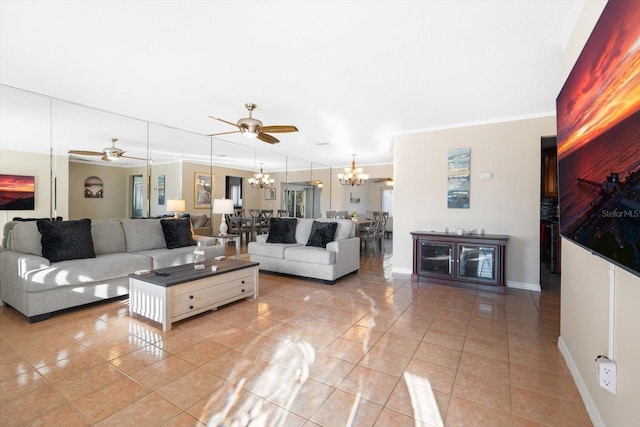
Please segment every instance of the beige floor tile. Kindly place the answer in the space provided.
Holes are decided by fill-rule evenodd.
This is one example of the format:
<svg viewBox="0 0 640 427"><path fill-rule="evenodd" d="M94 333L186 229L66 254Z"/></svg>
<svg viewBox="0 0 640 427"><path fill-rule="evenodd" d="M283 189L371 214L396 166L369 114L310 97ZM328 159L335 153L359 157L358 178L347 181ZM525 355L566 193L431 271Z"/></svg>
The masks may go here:
<svg viewBox="0 0 640 427"><path fill-rule="evenodd" d="M95 423L125 408L134 402L149 394L150 390L139 383L128 378L123 378L119 380L85 395L73 401L74 407L88 419L93 423Z"/></svg>
<svg viewBox="0 0 640 427"><path fill-rule="evenodd" d="M379 329L366 327L355 324L340 337L342 338L359 343L363 343L371 346L377 343L380 338L384 335L384 331Z"/></svg>
<svg viewBox="0 0 640 427"><path fill-rule="evenodd" d="M512 386L513 414L520 417L536 421L545 424L563 426L582 426L589 425L574 402L514 386Z"/></svg>
<svg viewBox="0 0 640 427"><path fill-rule="evenodd" d="M225 381L221 378L207 372L201 369L196 369L163 386L155 392L183 410L188 408L225 385ZM184 390L188 390L187 394Z"/></svg>
<svg viewBox="0 0 640 427"><path fill-rule="evenodd" d="M107 362L103 362L73 376L63 378L52 383L58 391L69 400L72 401L90 393L98 390L126 377L120 371Z"/></svg>
<svg viewBox="0 0 640 427"><path fill-rule="evenodd" d="M92 347L91 352L106 360L112 360L123 356L150 345L151 344L135 335L128 334L128 335L116 340L103 344Z"/></svg>
<svg viewBox="0 0 640 427"><path fill-rule="evenodd" d="M415 419L406 415L397 412L385 407L382 410L374 425L376 427L413 427L420 426L420 423L416 423Z"/></svg>
<svg viewBox="0 0 640 427"><path fill-rule="evenodd" d="M405 369L411 357L407 355L386 350L380 347L374 346L374 348L369 351L359 363L358 365L365 367L393 376L397 378L401 376Z"/></svg>
<svg viewBox="0 0 640 427"><path fill-rule="evenodd" d="M429 329L422 340L422 341L443 346L451 349L458 350L462 350L465 340L465 336L453 333L442 331L435 329Z"/></svg>
<svg viewBox="0 0 640 427"><path fill-rule="evenodd" d="M156 390L161 387L179 378L196 369L196 366L176 356L171 356L161 360L138 371L130 376L152 390Z"/></svg>
<svg viewBox="0 0 640 427"><path fill-rule="evenodd" d="M453 388L452 395L458 397L490 407L508 412L511 412L511 391L509 383L498 382L494 380L464 372L458 372L456 376Z"/></svg>
<svg viewBox="0 0 640 427"><path fill-rule="evenodd" d="M463 351L495 359L501 361L509 361L509 353L507 345L496 343L475 338L467 337L464 344Z"/></svg>
<svg viewBox="0 0 640 427"><path fill-rule="evenodd" d="M335 390L319 408L310 419L313 422L327 427L351 425L352 426L372 426L382 410L382 406L378 405L360 397L340 390Z"/></svg>
<svg viewBox="0 0 640 427"><path fill-rule="evenodd" d="M322 354L317 354L314 361L309 368L309 378L313 379L333 387L337 387L354 368L355 364L333 357Z"/></svg>
<svg viewBox="0 0 640 427"><path fill-rule="evenodd" d="M162 426L165 427L208 427L202 423L192 416L186 412L183 412Z"/></svg>
<svg viewBox="0 0 640 427"><path fill-rule="evenodd" d="M171 355L167 352L154 345L150 345L142 348L118 358L111 360L110 363L117 368L127 374L130 375L146 367L156 363L161 360L165 359Z"/></svg>
<svg viewBox="0 0 640 427"><path fill-rule="evenodd" d="M47 384L45 379L40 374L34 370L29 372L14 376L8 377L0 382L0 404L3 404L16 398L33 392L39 388Z"/></svg>
<svg viewBox="0 0 640 427"><path fill-rule="evenodd" d="M450 395L433 389L430 384L425 378L413 375L404 375L397 384L385 406L393 410L409 416L422 423L434 426L440 425L445 418L450 398Z"/></svg>
<svg viewBox="0 0 640 427"><path fill-rule="evenodd" d="M129 406L113 414L95 425L101 427L111 426L118 427L126 425L130 425L138 427L155 427L171 420L181 412L179 408L169 402L156 394L150 394L143 398L134 402Z"/></svg>
<svg viewBox="0 0 640 427"><path fill-rule="evenodd" d="M224 353L231 350L231 348L209 339L205 339L192 346L174 354L177 356L197 366L201 366L220 356Z"/></svg>
<svg viewBox="0 0 640 427"><path fill-rule="evenodd" d="M240 376L255 363L259 360L254 357L241 352L237 350L230 350L209 362L201 366L205 370L234 384Z"/></svg>
<svg viewBox="0 0 640 427"><path fill-rule="evenodd" d="M421 377L429 381L432 388L441 392L449 394L452 389L456 372L455 369L450 368L417 359L412 359L405 371L408 374Z"/></svg>
<svg viewBox="0 0 640 427"><path fill-rule="evenodd" d="M82 415L70 404L65 404L43 415L28 423L28 427L50 427L54 426L75 427L83 427L91 425L89 421Z"/></svg>
<svg viewBox="0 0 640 427"><path fill-rule="evenodd" d="M414 353L420 342L417 338L413 338L395 334L391 332L387 332L375 343L374 347L393 352L411 356Z"/></svg>
<svg viewBox="0 0 640 427"><path fill-rule="evenodd" d="M564 372L562 366L559 354L557 353L553 354L551 353L541 352L530 349L511 347L509 349L509 357L510 363L532 368L557 374L561 374Z"/></svg>
<svg viewBox="0 0 640 427"><path fill-rule="evenodd" d="M340 338L338 338L330 345L322 351L323 354L344 360L351 363L356 364L361 360L370 349L367 345Z"/></svg>
<svg viewBox="0 0 640 427"><path fill-rule="evenodd" d="M461 355L460 362L458 368L459 372L465 372L503 383L509 383L510 379L510 366L508 362L499 360L489 357L463 351Z"/></svg>
<svg viewBox="0 0 640 427"><path fill-rule="evenodd" d="M512 426L512 416L510 412L503 411L476 403L460 398L452 396L445 421L446 426L460 426L479 427L477 426L505 427Z"/></svg>
<svg viewBox="0 0 640 427"><path fill-rule="evenodd" d="M367 400L383 406L386 402L398 381L398 377L389 375L361 366L356 366L343 381L338 387L338 389L349 393L353 395L357 395Z"/></svg>
<svg viewBox="0 0 640 427"><path fill-rule="evenodd" d="M549 372L517 364L512 364L510 370L511 384L523 388L557 397L563 399L581 402L581 398L571 377L563 374L553 374Z"/></svg>
<svg viewBox="0 0 640 427"><path fill-rule="evenodd" d="M335 388L311 379L302 380L304 379L294 377L289 379L269 397L268 400L288 410L305 418L309 418L324 402L327 398L335 389Z"/></svg>
<svg viewBox="0 0 640 427"><path fill-rule="evenodd" d="M206 339L202 335L191 332L183 328L172 329L171 334L165 337L160 341L154 344L154 345L171 354L176 354Z"/></svg>
<svg viewBox="0 0 640 427"><path fill-rule="evenodd" d="M444 366L455 369L457 370L460 359L461 351L450 349L450 348L422 341L413 356L413 358L422 360Z"/></svg>
<svg viewBox="0 0 640 427"><path fill-rule="evenodd" d="M7 401L0 403L0 425L5 426L18 426L23 425L47 414L55 409L67 404L65 400L54 388L47 384L42 384L42 386L36 388L28 393Z"/></svg>

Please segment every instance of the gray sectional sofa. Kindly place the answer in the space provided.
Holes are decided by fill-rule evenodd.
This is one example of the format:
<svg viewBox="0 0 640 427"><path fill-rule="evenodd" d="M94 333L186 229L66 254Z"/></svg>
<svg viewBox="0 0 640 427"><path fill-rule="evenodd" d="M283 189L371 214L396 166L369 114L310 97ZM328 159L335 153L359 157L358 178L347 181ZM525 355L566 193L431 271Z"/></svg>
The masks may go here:
<svg viewBox="0 0 640 427"><path fill-rule="evenodd" d="M268 243L269 235L257 235L257 242L249 242L248 251L251 261L260 262L260 270L288 274L317 279L333 284L338 279L350 273L357 273L360 265L360 239L355 236L355 227L353 221L346 219L332 219L324 218L314 219L307 218L298 220L295 229L295 243ZM326 247L307 246L311 234L314 221L323 223L336 222L337 226L333 240L326 244Z"/></svg>
<svg viewBox="0 0 640 427"><path fill-rule="evenodd" d="M13 223L5 229L4 250L0 251L0 300L24 314L31 322L46 319L52 312L128 294L128 275L139 270L150 270L193 262L194 245L168 249L160 219L124 219L91 222L90 229L95 257L51 262L43 256L42 236L35 221ZM206 260L225 254L225 246L217 244L216 238L192 235L195 242L204 249Z"/></svg>

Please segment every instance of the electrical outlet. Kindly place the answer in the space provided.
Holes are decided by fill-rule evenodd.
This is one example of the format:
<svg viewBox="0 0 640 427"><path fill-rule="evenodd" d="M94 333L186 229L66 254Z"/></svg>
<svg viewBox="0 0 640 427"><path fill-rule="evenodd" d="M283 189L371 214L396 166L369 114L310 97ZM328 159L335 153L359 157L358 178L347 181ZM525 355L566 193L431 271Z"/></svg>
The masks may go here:
<svg viewBox="0 0 640 427"><path fill-rule="evenodd" d="M598 368L598 377L599 385L614 395L617 394L617 367L615 361L609 359L603 356L600 356L596 359Z"/></svg>

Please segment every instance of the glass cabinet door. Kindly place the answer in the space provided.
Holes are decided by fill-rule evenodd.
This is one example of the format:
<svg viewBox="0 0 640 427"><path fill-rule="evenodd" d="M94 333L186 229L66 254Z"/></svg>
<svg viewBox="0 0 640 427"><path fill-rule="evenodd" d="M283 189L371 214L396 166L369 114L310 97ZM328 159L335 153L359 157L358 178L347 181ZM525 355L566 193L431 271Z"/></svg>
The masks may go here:
<svg viewBox="0 0 640 427"><path fill-rule="evenodd" d="M420 260L419 258L421 272L451 276L453 272L452 269L453 244L423 241L420 244Z"/></svg>
<svg viewBox="0 0 640 427"><path fill-rule="evenodd" d="M459 244L459 269L457 273L459 277L470 278L495 282L497 280L496 263L496 246L485 246L470 244Z"/></svg>

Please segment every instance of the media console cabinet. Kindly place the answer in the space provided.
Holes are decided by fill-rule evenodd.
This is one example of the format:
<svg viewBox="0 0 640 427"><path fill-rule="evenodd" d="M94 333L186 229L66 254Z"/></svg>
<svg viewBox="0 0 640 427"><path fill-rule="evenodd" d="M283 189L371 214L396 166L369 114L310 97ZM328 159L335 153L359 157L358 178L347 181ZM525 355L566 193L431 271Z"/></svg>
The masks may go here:
<svg viewBox="0 0 640 427"><path fill-rule="evenodd" d="M502 293L506 292L505 272L506 256L506 245L509 237L505 235L471 234L460 235L440 232L415 231L411 233L413 240L413 271L411 277L411 281L417 281L421 278L426 278L440 282Z"/></svg>

